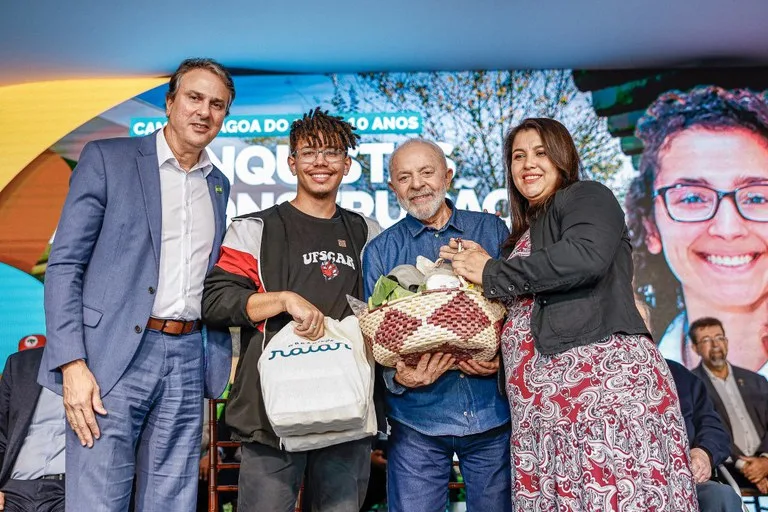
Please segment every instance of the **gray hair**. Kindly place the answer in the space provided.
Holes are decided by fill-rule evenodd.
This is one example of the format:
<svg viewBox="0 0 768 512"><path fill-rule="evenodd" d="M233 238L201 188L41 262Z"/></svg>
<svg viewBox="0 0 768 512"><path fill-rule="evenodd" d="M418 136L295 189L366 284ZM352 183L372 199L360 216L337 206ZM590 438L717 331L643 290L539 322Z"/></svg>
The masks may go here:
<svg viewBox="0 0 768 512"><path fill-rule="evenodd" d="M439 145L433 141L418 137L414 137L407 140L397 146L397 147L390 156L389 160L390 164L390 176L389 180L391 183L391 165L400 151L411 146L418 145L422 145L427 146L443 164L447 168L447 161L445 153Z"/></svg>
<svg viewBox="0 0 768 512"><path fill-rule="evenodd" d="M183 61L172 75L169 81L169 89L166 95L166 99L170 100L174 100L177 93L182 76L188 72L195 69L203 69L211 72L216 75L222 80L229 92L230 96L225 115L229 115L229 110L231 105L235 98L235 88L231 74L221 64L214 60L209 58L191 58Z"/></svg>

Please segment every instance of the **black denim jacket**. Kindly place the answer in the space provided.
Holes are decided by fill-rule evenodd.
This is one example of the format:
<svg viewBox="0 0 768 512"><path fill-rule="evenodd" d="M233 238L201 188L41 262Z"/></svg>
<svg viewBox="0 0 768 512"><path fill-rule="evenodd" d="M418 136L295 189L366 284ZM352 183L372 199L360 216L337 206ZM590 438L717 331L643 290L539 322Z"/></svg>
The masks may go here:
<svg viewBox="0 0 768 512"><path fill-rule="evenodd" d="M484 294L491 299L533 294L535 298L531 321L531 328L537 350L544 354L555 354L574 347L590 344L617 333L650 335L635 305L632 285L633 271L631 247L623 211L610 189L597 182L580 181L558 191L548 208L531 226L531 253L529 257L517 257L506 260L490 260L484 268L483 277Z"/></svg>

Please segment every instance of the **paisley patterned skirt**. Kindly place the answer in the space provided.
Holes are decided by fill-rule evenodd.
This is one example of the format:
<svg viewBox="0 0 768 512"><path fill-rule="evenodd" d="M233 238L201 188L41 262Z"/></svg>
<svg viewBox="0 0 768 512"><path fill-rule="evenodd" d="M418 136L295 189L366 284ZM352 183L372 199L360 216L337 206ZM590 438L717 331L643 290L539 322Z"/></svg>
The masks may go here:
<svg viewBox="0 0 768 512"><path fill-rule="evenodd" d="M551 356L542 355L535 350L529 326L534 297L526 296L510 301L508 319L502 334L502 346L512 418L511 451L513 490L513 510L538 512L561 511L698 511L695 483L689 468L688 441L674 383L666 364L651 340L643 336L615 335L596 343ZM511 257L528 255L530 239L526 236L521 239Z"/></svg>

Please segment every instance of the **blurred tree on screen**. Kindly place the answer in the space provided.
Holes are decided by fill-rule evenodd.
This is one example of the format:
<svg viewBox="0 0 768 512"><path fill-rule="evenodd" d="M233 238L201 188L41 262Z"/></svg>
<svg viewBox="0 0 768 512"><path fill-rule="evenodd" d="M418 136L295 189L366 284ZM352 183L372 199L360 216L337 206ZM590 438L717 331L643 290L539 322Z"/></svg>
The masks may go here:
<svg viewBox="0 0 768 512"><path fill-rule="evenodd" d="M573 135L585 168L587 177L609 183L623 165L619 144L608 132L605 119L600 119L593 110L589 96L576 88L569 70L524 70L515 71L424 72L420 73L359 73L351 80L340 79L339 75L331 75L335 93L331 101L334 108L341 112L394 110L414 110L422 113L424 124L423 137L440 141L455 142L457 146L449 156L456 162L458 177L473 184L479 195L505 186L505 173L502 158L503 137L507 130L527 117L551 117L563 122Z"/></svg>

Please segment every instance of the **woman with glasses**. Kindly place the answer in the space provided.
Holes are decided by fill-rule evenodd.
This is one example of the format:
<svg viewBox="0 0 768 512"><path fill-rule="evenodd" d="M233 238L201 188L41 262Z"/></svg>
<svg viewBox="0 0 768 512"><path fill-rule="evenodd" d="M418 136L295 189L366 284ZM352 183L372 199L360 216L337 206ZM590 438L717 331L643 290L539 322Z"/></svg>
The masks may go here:
<svg viewBox="0 0 768 512"><path fill-rule="evenodd" d="M638 123L637 136L643 140L645 147L640 166L640 175L632 182L626 203L628 222L635 251L636 284L639 292L653 308L654 323L661 330L660 349L665 357L682 361L688 368L698 365L698 357L685 341L689 321L708 316L720 317L732 341L731 361L735 364L768 376L768 206L768 107L763 96L745 90L729 91L713 86L696 88L687 93L670 92L660 96Z"/></svg>

